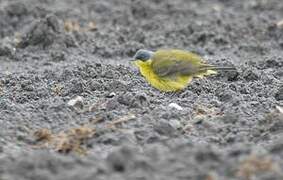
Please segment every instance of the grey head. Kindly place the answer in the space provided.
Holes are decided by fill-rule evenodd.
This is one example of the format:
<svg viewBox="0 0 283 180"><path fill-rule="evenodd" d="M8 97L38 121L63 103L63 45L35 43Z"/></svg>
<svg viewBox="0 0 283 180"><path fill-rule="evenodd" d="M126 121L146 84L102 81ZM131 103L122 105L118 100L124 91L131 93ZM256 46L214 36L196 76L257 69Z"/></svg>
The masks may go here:
<svg viewBox="0 0 283 180"><path fill-rule="evenodd" d="M137 51L133 58L133 61L139 60L143 61L147 61L147 60L151 59L154 53L154 52L148 50L142 49L141 49Z"/></svg>

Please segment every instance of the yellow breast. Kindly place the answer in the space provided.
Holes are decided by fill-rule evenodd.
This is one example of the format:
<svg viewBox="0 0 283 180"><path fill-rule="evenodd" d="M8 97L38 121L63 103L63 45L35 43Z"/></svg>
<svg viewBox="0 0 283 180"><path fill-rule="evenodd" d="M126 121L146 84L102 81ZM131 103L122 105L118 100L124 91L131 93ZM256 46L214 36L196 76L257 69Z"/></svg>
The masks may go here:
<svg viewBox="0 0 283 180"><path fill-rule="evenodd" d="M160 77L156 74L154 72L151 66L151 60L149 60L144 62L142 61L137 61L136 60L135 65L138 66L141 73L150 84L154 87L161 91L169 92L174 91L178 91L183 89L186 88L192 79L192 77L190 76L179 76L172 78L168 78Z"/></svg>

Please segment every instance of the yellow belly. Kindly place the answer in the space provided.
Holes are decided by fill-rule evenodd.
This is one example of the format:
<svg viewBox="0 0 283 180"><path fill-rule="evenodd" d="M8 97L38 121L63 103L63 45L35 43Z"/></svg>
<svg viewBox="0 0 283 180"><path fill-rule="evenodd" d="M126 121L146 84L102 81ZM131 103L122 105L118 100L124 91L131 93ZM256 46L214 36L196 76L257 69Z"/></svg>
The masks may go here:
<svg viewBox="0 0 283 180"><path fill-rule="evenodd" d="M171 78L160 77L154 73L154 72L150 66L150 63L142 62L137 62L136 64L139 68L141 73L150 84L154 87L161 91L167 92L178 91L179 91L187 87L187 85L191 82L192 78L191 76L177 76L173 78L169 77Z"/></svg>

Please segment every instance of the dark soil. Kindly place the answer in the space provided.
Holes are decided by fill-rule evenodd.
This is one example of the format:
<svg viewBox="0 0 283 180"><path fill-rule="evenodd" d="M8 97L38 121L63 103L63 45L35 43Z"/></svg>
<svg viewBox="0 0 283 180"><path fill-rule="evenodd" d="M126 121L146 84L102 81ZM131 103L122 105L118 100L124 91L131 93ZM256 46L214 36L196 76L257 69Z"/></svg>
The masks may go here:
<svg viewBox="0 0 283 180"><path fill-rule="evenodd" d="M270 180L283 179L283 113L280 109L283 105L283 21L283 0L277 0L165 0L94 0L0 0L0 180L56 180L62 179L77 180L106 179L169 180L180 179L214 180L241 179L246 180L259 179ZM149 85L129 61L136 51L142 48L152 50L163 48L176 48L188 50L200 54L211 64L236 66L237 72L222 73L203 79L194 79L191 85L181 93L169 94L160 92ZM80 154L77 149L52 146L49 141L42 146L42 137L37 140L33 133L43 128L49 130L54 134L60 134L81 126L92 127L96 134L83 138L79 138ZM76 104L68 102L78 96L82 97ZM171 103L177 103L181 108L175 108Z"/></svg>

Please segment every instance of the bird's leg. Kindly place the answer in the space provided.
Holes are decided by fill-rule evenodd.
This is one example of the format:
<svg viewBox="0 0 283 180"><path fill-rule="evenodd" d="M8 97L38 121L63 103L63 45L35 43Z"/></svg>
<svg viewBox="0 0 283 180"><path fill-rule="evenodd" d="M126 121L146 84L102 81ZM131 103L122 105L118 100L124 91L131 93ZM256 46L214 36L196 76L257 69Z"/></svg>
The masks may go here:
<svg viewBox="0 0 283 180"><path fill-rule="evenodd" d="M165 97L173 97L174 96L174 92L161 92L162 96Z"/></svg>
<svg viewBox="0 0 283 180"><path fill-rule="evenodd" d="M177 98L177 97L181 97L179 96L185 91L183 90L177 90L179 91L174 91L173 94L173 96Z"/></svg>
<svg viewBox="0 0 283 180"><path fill-rule="evenodd" d="M170 98L173 98L178 96L179 92L177 91L172 92L170 94Z"/></svg>
<svg viewBox="0 0 283 180"><path fill-rule="evenodd" d="M178 93L174 91L173 93L172 91L171 98L174 98L177 94Z"/></svg>
<svg viewBox="0 0 283 180"><path fill-rule="evenodd" d="M162 96L171 97L169 98L178 97L181 93L181 91L175 91L171 92L162 92Z"/></svg>

